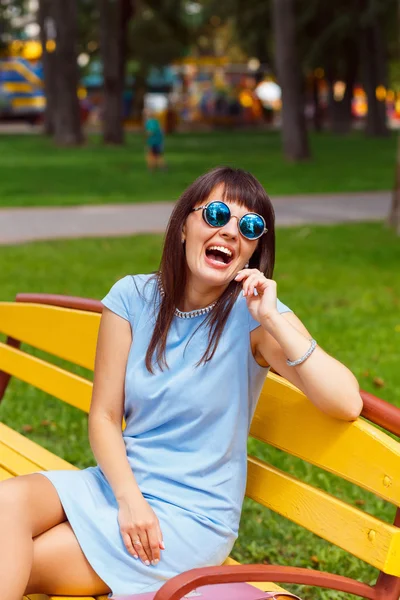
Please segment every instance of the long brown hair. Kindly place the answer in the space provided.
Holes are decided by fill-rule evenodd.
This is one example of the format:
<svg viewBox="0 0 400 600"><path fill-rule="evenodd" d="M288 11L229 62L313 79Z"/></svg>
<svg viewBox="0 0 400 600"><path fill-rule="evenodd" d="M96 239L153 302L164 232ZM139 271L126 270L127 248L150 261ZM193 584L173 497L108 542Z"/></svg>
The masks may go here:
<svg viewBox="0 0 400 600"><path fill-rule="evenodd" d="M155 276L160 278L164 293L158 308L154 331L146 355L146 367L153 374L153 354L160 369L167 368L166 351L167 335L173 319L175 308L181 304L186 286L186 265L185 246L182 242L182 230L188 216L196 205L207 200L214 188L221 184L225 187L221 198L244 206L251 212L256 212L264 217L269 232L259 239L257 246L249 262L249 268L255 268L264 273L267 278L272 278L275 260L275 230L274 225L275 217L273 207L269 198L262 186L253 175L241 169L226 167L217 167L196 179L183 193L177 202L172 213L167 227L159 271ZM216 306L207 316L202 325L207 323L209 327L208 346L198 365L209 361L214 355L226 321L241 289L241 284L231 281L218 300Z"/></svg>

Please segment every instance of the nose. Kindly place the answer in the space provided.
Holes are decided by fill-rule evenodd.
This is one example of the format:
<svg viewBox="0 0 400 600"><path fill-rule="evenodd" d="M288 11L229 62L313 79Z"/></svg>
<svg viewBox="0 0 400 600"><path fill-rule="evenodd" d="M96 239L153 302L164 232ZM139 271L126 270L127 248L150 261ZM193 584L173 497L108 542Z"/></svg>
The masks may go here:
<svg viewBox="0 0 400 600"><path fill-rule="evenodd" d="M238 237L238 224L239 218L233 215L232 215L228 223L222 228L221 228L220 232L222 236L232 238L234 239Z"/></svg>

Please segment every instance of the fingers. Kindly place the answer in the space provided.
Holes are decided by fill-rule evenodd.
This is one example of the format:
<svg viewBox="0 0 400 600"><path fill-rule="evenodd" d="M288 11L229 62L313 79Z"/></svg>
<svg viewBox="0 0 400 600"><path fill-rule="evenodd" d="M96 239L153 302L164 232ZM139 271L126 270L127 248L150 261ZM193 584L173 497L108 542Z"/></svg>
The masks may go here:
<svg viewBox="0 0 400 600"><path fill-rule="evenodd" d="M147 531L148 545L149 550L151 558L150 557L151 564L155 565L159 562L160 558L160 539L156 528L152 528Z"/></svg>
<svg viewBox="0 0 400 600"><path fill-rule="evenodd" d="M138 531L137 533L133 532L123 534L123 540L130 554L136 558L140 558L145 565L149 566L150 564L155 565L160 561L160 549L165 549L165 547L162 538L161 530L157 527L151 527L151 528Z"/></svg>
<svg viewBox="0 0 400 600"><path fill-rule="evenodd" d="M266 288L274 282L268 280L261 274L256 274L252 275L243 282L243 295L247 297L253 297L255 288L257 292L261 296L266 289Z"/></svg>
<svg viewBox="0 0 400 600"><path fill-rule="evenodd" d="M127 533L122 533L122 538L125 545L128 551L134 558L138 559L138 556L131 539L130 535Z"/></svg>
<svg viewBox="0 0 400 600"><path fill-rule="evenodd" d="M134 558L139 559L147 566L156 565L160 559L160 551L165 549L163 538L158 519L154 512L147 502L143 498L143 502L136 509L136 515L134 508L124 503L120 507L118 515L118 520L123 541L127 550Z"/></svg>
<svg viewBox="0 0 400 600"><path fill-rule="evenodd" d="M160 528L158 524L157 526L157 529L159 544L160 549L165 549L165 546L163 540L163 536Z"/></svg>
<svg viewBox="0 0 400 600"><path fill-rule="evenodd" d="M136 534L131 535L132 543L137 555L142 561L142 562L148 566L150 565L150 560L148 555L146 551L147 541L147 537L145 533L140 535ZM144 537L146 541L144 545Z"/></svg>
<svg viewBox="0 0 400 600"><path fill-rule="evenodd" d="M242 283L243 291L243 295L250 298L254 296L254 291L256 288L258 294L262 295L269 285L276 285L275 281L267 279L262 272L256 269L243 269L236 275L235 280Z"/></svg>
<svg viewBox="0 0 400 600"><path fill-rule="evenodd" d="M153 558L152 553L153 555L152 548L149 538L149 530L148 530L141 533L141 540L143 549L145 554L145 558L143 562L148 566L152 564ZM158 545L158 540L157 542L157 547Z"/></svg>
<svg viewBox="0 0 400 600"><path fill-rule="evenodd" d="M235 277L235 281L241 281L247 277L251 274L255 272L259 273L261 272L255 269L243 269L239 271Z"/></svg>

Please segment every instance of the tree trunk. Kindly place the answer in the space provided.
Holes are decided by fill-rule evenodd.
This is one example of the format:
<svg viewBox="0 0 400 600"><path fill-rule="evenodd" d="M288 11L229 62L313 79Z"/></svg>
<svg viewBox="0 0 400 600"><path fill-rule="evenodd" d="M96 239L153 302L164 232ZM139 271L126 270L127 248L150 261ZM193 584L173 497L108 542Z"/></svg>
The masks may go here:
<svg viewBox="0 0 400 600"><path fill-rule="evenodd" d="M350 133L352 125L352 103L354 88L356 81L358 69L358 57L356 44L354 44L353 40L349 40L345 45L345 50L347 58L343 75L343 81L345 85L345 90L342 100L335 100L333 88L335 77L329 76L329 104L331 129L333 133L340 134L346 134ZM341 80L341 77L336 78Z"/></svg>
<svg viewBox="0 0 400 600"><path fill-rule="evenodd" d="M133 88L133 97L132 116L134 120L141 121L143 114L144 105L145 101L145 97L147 89L147 69L140 69L135 75L135 80Z"/></svg>
<svg viewBox="0 0 400 600"><path fill-rule="evenodd" d="M388 223L390 227L394 228L395 232L400 236L400 134L398 138L397 159L396 164L395 180L392 197L392 202L390 212L388 218Z"/></svg>
<svg viewBox="0 0 400 600"><path fill-rule="evenodd" d="M284 155L288 160L297 161L309 158L310 154L308 144L304 106L304 101L301 83L301 64L298 58L295 35L295 0L273 0L273 14L275 45L275 58L278 76L282 91L282 130Z"/></svg>
<svg viewBox="0 0 400 600"><path fill-rule="evenodd" d="M104 94L103 101L103 138L105 143L112 144L120 144L124 143L123 110L123 97L125 82L127 47L127 36L129 21L133 13L133 8L131 0L100 0L101 25L101 51L103 66L103 76L104 80L103 89Z"/></svg>
<svg viewBox="0 0 400 600"><path fill-rule="evenodd" d="M312 74L311 84L312 88L313 114L313 119L314 131L318 132L322 131L323 125L323 116L322 109L320 101L319 86L319 79Z"/></svg>
<svg viewBox="0 0 400 600"><path fill-rule="evenodd" d="M400 236L400 134L398 134L397 145L397 159L396 164L395 179L392 197L392 202L390 212L388 216L388 225L394 229L396 233ZM399 0L398 5L398 24L400 27L400 0ZM400 39L399 37L397 48L398 52L397 55L400 59Z"/></svg>
<svg viewBox="0 0 400 600"><path fill-rule="evenodd" d="M389 131L387 125L386 105L385 100L378 100L376 96L376 90L378 86L382 86L386 88L387 80L387 61L385 45L381 23L376 17L375 22L365 27L361 34L361 53L363 64L363 71L364 87L367 95L368 105L368 111L366 120L365 133L370 136L381 137L389 135Z"/></svg>
<svg viewBox="0 0 400 600"><path fill-rule="evenodd" d="M56 75L57 109L55 115L55 140L58 145L73 146L83 143L80 115L80 110L77 92L79 82L76 47L77 33L77 5L76 1L51 0L53 6L56 30Z"/></svg>
<svg viewBox="0 0 400 600"><path fill-rule="evenodd" d="M42 56L44 80L44 88L46 100L46 106L44 114L44 130L46 135L53 136L55 131L56 95L56 87L55 83L56 77L56 72L55 53L48 42L55 42L55 25L51 9L52 5L50 0L39 0L38 22L40 27L40 39L42 47Z"/></svg>

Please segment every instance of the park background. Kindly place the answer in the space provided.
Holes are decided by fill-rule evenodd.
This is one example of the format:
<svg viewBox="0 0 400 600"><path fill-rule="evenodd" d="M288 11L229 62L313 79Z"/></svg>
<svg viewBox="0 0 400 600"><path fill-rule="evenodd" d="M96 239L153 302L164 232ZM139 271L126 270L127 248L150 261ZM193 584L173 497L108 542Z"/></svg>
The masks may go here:
<svg viewBox="0 0 400 600"><path fill-rule="evenodd" d="M345 212L333 223L321 225L310 214L310 223L278 228L276 272L279 297L295 311L324 349L343 362L356 374L362 388L400 406L400 191L400 169L396 162L397 134L400 118L399 8L395 0L339 0L332 5L320 0L228 0L210 1L52 0L32 1L0 0L0 300L13 300L17 292L45 292L101 298L122 275L157 270L163 233L7 244L1 238L1 219L25 208L146 203L149 213L157 210L152 202L173 202L196 176L221 163L248 169L260 180L271 197L305 195L335 204L335 193L357 202L357 192L371 193L376 202L393 189L391 207L381 221L353 220L349 223ZM286 564L318 568L373 583L376 570L284 519L245 500L240 535L232 555L241 561ZM0 408L0 420L82 468L94 463L87 440L87 417L18 381L13 381ZM393 521L394 507L361 490L299 460L249 440L249 450L273 464L381 518ZM166 132L167 171L146 171L142 113L145 105L155 110ZM300 593L308 600L344 599L343 594L304 587Z"/></svg>

